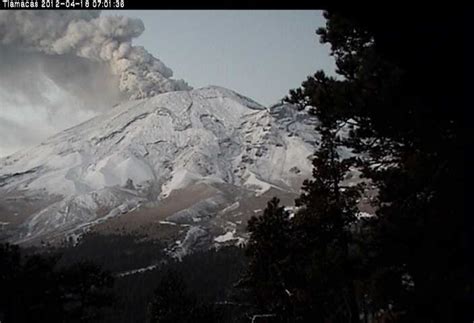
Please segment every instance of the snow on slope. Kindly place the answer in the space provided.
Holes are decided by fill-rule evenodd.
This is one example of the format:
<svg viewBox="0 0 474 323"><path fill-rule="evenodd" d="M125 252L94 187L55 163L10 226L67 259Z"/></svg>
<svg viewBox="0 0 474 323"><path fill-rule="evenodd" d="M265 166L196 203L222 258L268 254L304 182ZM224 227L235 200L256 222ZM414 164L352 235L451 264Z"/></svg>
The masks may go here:
<svg viewBox="0 0 474 323"><path fill-rule="evenodd" d="M46 194L57 199L47 207L29 216L19 228L15 240L26 241L51 234L70 232L87 225L93 225L100 217L111 216L110 212L125 204L132 208L146 201L160 201L176 191L194 183L229 184L260 195L271 188L287 192L298 192L302 180L311 174L311 157L317 141L314 130L314 122L288 105L278 105L268 109L230 90L218 87L208 87L196 90L164 93L151 98L126 102L95 118L55 135L37 147L0 159L0 205L8 202L1 196Z"/></svg>

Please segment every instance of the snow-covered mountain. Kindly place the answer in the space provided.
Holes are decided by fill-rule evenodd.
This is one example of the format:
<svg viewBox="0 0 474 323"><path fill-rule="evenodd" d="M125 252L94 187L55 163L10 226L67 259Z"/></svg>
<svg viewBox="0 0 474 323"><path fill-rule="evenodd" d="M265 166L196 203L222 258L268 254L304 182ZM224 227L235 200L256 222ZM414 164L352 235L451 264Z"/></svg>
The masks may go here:
<svg viewBox="0 0 474 323"><path fill-rule="evenodd" d="M230 90L218 87L207 87L201 89L165 93L150 98L126 102L114 107L109 111L86 122L57 134L38 146L15 154L0 160L0 235L14 242L35 244L41 241L59 241L65 237L74 239L89 230L141 230L151 236L174 239L173 251L178 255L200 244L238 242L243 238L247 219L263 208L269 197L277 195L291 203L299 192L302 181L311 176L311 159L318 138L314 131L315 121L291 106L282 104L267 108Z"/></svg>

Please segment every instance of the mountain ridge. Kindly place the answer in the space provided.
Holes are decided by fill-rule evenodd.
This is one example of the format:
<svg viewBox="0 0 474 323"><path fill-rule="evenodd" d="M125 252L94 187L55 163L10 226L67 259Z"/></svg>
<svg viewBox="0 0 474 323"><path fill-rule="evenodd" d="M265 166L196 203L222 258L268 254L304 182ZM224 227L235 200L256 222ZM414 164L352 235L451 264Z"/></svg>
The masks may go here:
<svg viewBox="0 0 474 323"><path fill-rule="evenodd" d="M199 219L207 212L214 228L218 213L243 198L257 199L269 191L282 195L293 196L298 193L303 180L311 176L311 157L319 140L314 128L317 121L287 104L274 105L269 109L233 91L220 87L211 86L199 89L164 93L150 98L124 102L96 117L52 136L37 146L0 159L0 208L0 221L5 223L0 231L12 241L22 243L33 243L56 236L77 237L93 227L142 208L154 207L171 196L173 192L186 192L189 187L204 185L216 193L212 197L195 203L180 215L172 214L169 218L203 230L208 229ZM241 223L254 211L247 205L246 216L236 216ZM34 201L21 202L29 199L41 199L44 205L37 209ZM231 231L225 229L215 233L219 237ZM4 216L9 211L18 216ZM239 240L238 229L234 237Z"/></svg>

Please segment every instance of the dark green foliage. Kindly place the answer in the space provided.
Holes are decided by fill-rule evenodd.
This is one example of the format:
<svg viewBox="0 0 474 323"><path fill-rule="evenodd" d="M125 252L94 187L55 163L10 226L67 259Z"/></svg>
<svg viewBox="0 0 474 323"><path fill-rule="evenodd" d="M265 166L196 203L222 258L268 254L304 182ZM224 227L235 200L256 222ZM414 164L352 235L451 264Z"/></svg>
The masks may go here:
<svg viewBox="0 0 474 323"><path fill-rule="evenodd" d="M342 182L352 163L352 159L342 159L337 152L339 142L337 130L326 128L323 122L317 129L321 134L321 144L313 161L313 180L304 182L302 195L295 201L299 209L294 218L294 233L297 238L295 262L302 272L299 276L303 278L300 283L301 293L305 296L300 307L302 311L301 315L307 320L311 318L328 319L338 322L358 321L359 313L355 288L356 278L356 261L351 251L355 247L354 235L351 229L356 220L357 206L357 200L360 194L360 186L344 186Z"/></svg>
<svg viewBox="0 0 474 323"><path fill-rule="evenodd" d="M203 304L225 303L233 297L233 286L244 266L245 258L241 249L233 247L229 247L192 254L185 257L180 262L170 258L163 252L164 244L159 241L144 238L138 235L112 235L86 234L77 246L60 248L62 255L60 264L67 266L78 261L84 260L96 263L116 274L157 264L157 268L142 273L116 277L114 287L116 302L105 311L103 322L145 322L148 309L148 303L152 300L154 291L166 272L173 272L184 278L189 293L196 295ZM235 306L228 304L218 309L219 313L227 315L235 310ZM202 310L208 308L203 305Z"/></svg>
<svg viewBox="0 0 474 323"><path fill-rule="evenodd" d="M321 134L321 146L314 159L313 179L304 183L304 192L296 202L300 209L291 221L270 221L279 214L275 205L270 204L262 218L249 222L252 242L249 246L251 262L259 263L261 267L251 265L248 276L255 278L250 286L254 289L262 288L256 278L276 267L279 276L266 275L265 286L286 286L290 296L286 299L279 294L266 299L260 308L277 313L277 309L269 308L272 304L280 308L280 317L287 321L308 320L336 322L358 321L359 311L366 319L382 308L399 321L415 322L446 322L472 319L467 309L473 295L472 266L468 246L473 229L464 212L464 146L466 139L462 122L462 112L453 84L455 74L443 64L445 57L454 57L451 39L457 39L459 23L452 16L426 17L409 12L403 26L395 29L377 15L366 15L355 12L334 13L325 13L327 26L318 30L321 42L330 44L340 78L329 77L319 70L285 99L302 109L310 106L309 113L318 117L320 124L316 130ZM377 218L367 222L355 221L358 195L363 192L363 187L343 187L341 183L350 166L359 168L368 183L377 194L373 204L377 211ZM358 154L358 158L342 160L338 154L338 147L345 147ZM279 238L265 233L268 229L282 234L287 241L283 248ZM258 255L269 253L275 261L266 263L258 259ZM446 24L441 30L435 22L447 18ZM435 47L436 51L422 54L418 51ZM340 129L349 129L349 136L340 136ZM403 46L405 42L410 45L415 53Z"/></svg>
<svg viewBox="0 0 474 323"><path fill-rule="evenodd" d="M201 305L200 310L211 309L223 318L220 322L241 322L236 320L241 314L244 301L235 298L235 291L233 287L245 265L246 261L242 249L234 247L226 247L218 250L211 250L191 254L178 261L165 257L160 260L161 265L152 270L141 273L116 278L114 290L117 300L113 307L105 313L104 322L124 323L133 322L146 322L150 308L148 304L152 301L154 292L166 273L172 272L183 279L187 291L190 295L194 295Z"/></svg>
<svg viewBox="0 0 474 323"><path fill-rule="evenodd" d="M101 322L102 316L101 308L111 305L114 299L110 292L113 284L112 276L91 263L82 262L66 267L57 267L59 255L22 255L18 247L3 243L0 247L0 264L1 270L0 285L2 289L0 300L0 319L4 322Z"/></svg>
<svg viewBox="0 0 474 323"><path fill-rule="evenodd" d="M187 303L191 308L189 320L196 322L246 322L245 311L248 301L240 298L233 287L246 263L242 248L228 247L189 255L178 261L165 257L155 242L125 237L95 236L89 237L95 242L96 250L89 248L88 237L83 240L84 245L75 247L61 249L62 255L51 251L39 255L37 250L20 250L16 245L0 244L0 321L9 322L146 322L150 303L153 299L153 292L161 282L165 285L167 272L182 280L183 292L191 301ZM117 269L116 273L128 268L137 255L137 263L147 266L152 262L160 265L155 269L138 274L123 276L115 276L112 289L112 275L103 271L90 261L96 261ZM120 262L118 247L125 249L128 258ZM144 262L146 254L154 256Z"/></svg>
<svg viewBox="0 0 474 323"><path fill-rule="evenodd" d="M155 290L153 299L150 305L150 322L157 323L168 323L181 322L185 323L198 322L218 322L217 313L211 305L199 303L196 295L190 293L182 277L173 271L168 271L163 277Z"/></svg>
<svg viewBox="0 0 474 323"><path fill-rule="evenodd" d="M322 124L318 129L322 133L321 145L313 161L314 169L313 180L304 182L303 193L296 203L299 208L292 220L275 198L269 202L262 216L251 218L248 226L251 236L247 248L247 253L250 258L250 266L245 278L246 286L250 286L256 299L258 308L265 313L275 314L278 320L284 322L305 322L313 320L321 321L328 319L334 322L357 321L359 316L355 291L355 265L349 250L352 244L351 226L356 220L356 201L359 196L359 187L344 187L341 183L352 161L341 159L337 152L337 133L330 130Z"/></svg>
<svg viewBox="0 0 474 323"><path fill-rule="evenodd" d="M64 246L56 250L62 254L60 263L68 264L82 260L86 260L95 263L112 272L120 272L145 267L160 261L165 257L163 251L165 244L159 241L149 239L137 234L107 234L89 233L84 236L77 245L73 247Z"/></svg>
<svg viewBox="0 0 474 323"><path fill-rule="evenodd" d="M371 279L380 298L372 298L382 309L390 304L403 313L406 320L429 321L434 320L449 321L458 315L456 307L472 287L472 281L468 281L465 220L462 208L464 204L463 165L463 129L460 118L462 109L452 105L456 100L456 94L449 92L451 84L437 92L432 91L440 86L425 78L438 68L439 74L435 78L452 75L439 62L433 61L432 71L420 80L421 61L419 67L402 55L397 60L397 48L389 55L380 50L381 34L375 34L372 44L363 28L344 16L328 15L328 26L319 32L322 42L330 42L341 75L346 76L343 80L333 81L334 87L333 95L340 97L335 108L331 108L324 97L313 97L307 104L316 107L319 114L346 121L350 118L356 125L351 138L343 143L360 152L364 174L378 187L377 213L379 220L373 228L374 238L373 244L376 257L372 265L376 274ZM403 277L410 277L414 288L407 287ZM339 95L341 86L345 89L345 95ZM428 84L434 85L430 91L424 87ZM448 29L444 32L454 32Z"/></svg>
<svg viewBox="0 0 474 323"><path fill-rule="evenodd" d="M317 31L322 43L329 44L336 62L338 77L330 77L319 70L285 99L319 118L317 130L321 135L320 149L315 153L313 178L304 183L302 196L296 201L298 209L292 218L275 198L269 202L264 214L249 221L250 240L247 247L248 265L239 248L227 248L189 255L180 262L166 258L162 253L163 245L129 236L90 236L73 249L63 249L64 254L59 263L56 256L23 256L16 246L0 245L0 322L145 322L147 318L154 322L249 322L256 314L269 315L272 322L359 322L371 322L381 308L395 322L472 322L473 292L471 243L473 228L464 211L465 196L464 151L466 142L472 143L472 138L464 133L464 124L473 121L464 117L459 100L456 71L460 71L459 36L462 30L455 14L432 16L407 10L394 21L380 14L354 12L326 13L327 26ZM352 167L360 169L368 184L377 195L373 203L378 217L368 220L356 220L357 202L364 190L362 186L344 186L343 180ZM158 268L141 274L118 277L115 284L116 302L105 314L101 309L114 299L107 293L111 283L110 275L87 262L69 267L79 259L91 260L117 273L158 263ZM344 147L358 153L358 158L342 158L339 152ZM246 266L246 275L234 290L233 285ZM348 136L341 136L341 129L350 130Z"/></svg>
<svg viewBox="0 0 474 323"><path fill-rule="evenodd" d="M247 275L240 284L242 286L252 285L253 296L259 308L270 313L277 313L281 316L289 316L290 304L289 297L287 293L287 281L290 268L289 257L291 230L291 224L289 215L279 203L278 198L273 198L268 204L262 216L257 217L253 217L249 220L248 229L251 234L246 251L250 261Z"/></svg>
<svg viewBox="0 0 474 323"><path fill-rule="evenodd" d="M99 309L109 307L114 304L115 298L111 289L114 283L114 279L110 273L103 270L92 262L83 261L65 268L60 271L61 280L66 287L63 287L64 299L69 317L74 318L74 321L86 322L103 321L103 314Z"/></svg>
<svg viewBox="0 0 474 323"><path fill-rule="evenodd" d="M182 278L173 271L166 273L156 288L150 307L150 322L161 322L165 323L176 322L189 322L192 316L192 312L196 304L195 298L190 295Z"/></svg>
<svg viewBox="0 0 474 323"><path fill-rule="evenodd" d="M244 312L241 308L247 304L235 297L234 285L244 267L245 261L242 249L234 247L225 247L219 250L213 250L192 254L185 257L180 261L174 261L170 262L158 270L142 275L149 282L153 281L157 283L149 284L154 290L152 297L148 299L148 305L149 321L154 322L242 322L238 319Z"/></svg>

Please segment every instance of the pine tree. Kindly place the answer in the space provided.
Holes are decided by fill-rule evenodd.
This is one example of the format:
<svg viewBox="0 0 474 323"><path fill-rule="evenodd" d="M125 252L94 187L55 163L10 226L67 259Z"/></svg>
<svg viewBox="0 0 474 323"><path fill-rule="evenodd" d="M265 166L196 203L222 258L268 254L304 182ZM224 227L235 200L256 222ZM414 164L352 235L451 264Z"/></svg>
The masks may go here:
<svg viewBox="0 0 474 323"><path fill-rule="evenodd" d="M276 198L270 201L262 216L252 218L249 222L248 228L251 235L247 247L247 254L250 258L249 272L247 278L247 284L255 291L259 307L268 314L274 314L283 322L329 321L334 322L359 322L359 314L356 291L357 272L355 267L353 234L351 228L356 220L357 204L360 186L346 186L342 184L345 176L355 161L351 159L343 159L337 151L341 141L339 132L341 124L334 117L323 118L317 130L321 135L320 146L313 159L313 180L304 182L303 189L304 193L295 202L299 209L292 220Z"/></svg>
<svg viewBox="0 0 474 323"><path fill-rule="evenodd" d="M279 256L271 258L286 266L279 266L279 280L270 279L273 284L283 282L290 295L290 319L345 322L358 320L358 305L370 303L369 315L384 309L398 321L443 322L469 318L466 310L473 284L468 249L472 227L464 216L463 186L464 175L462 110L455 105L453 74L444 66L438 66L444 55L452 57L449 37L456 39L456 18L450 16L446 27L441 30L433 23L440 20L409 13L403 27L395 30L380 18L353 12L337 13L325 13L327 25L317 31L322 43L330 44L339 77L328 77L321 70L309 77L300 88L291 91L285 100L307 110L320 121L321 146L314 158L314 179L304 183L304 194L296 201L300 209L288 225L279 224L279 230L289 227L288 245L278 250L280 243L274 244L263 235L250 248ZM358 167L376 195L373 202L377 217L364 226L365 241L350 229L355 221L357 198L362 188L341 186L342 179L350 166ZM357 159L342 160L338 154L340 145L359 155ZM258 230L252 230L251 237L270 228L270 222L262 219ZM435 43L438 49L427 57L417 51ZM337 135L342 128L351 128L347 137ZM412 52L405 51L404 41L414 48ZM261 262L266 271L273 264Z"/></svg>
<svg viewBox="0 0 474 323"><path fill-rule="evenodd" d="M294 236L298 243L296 249L298 257L293 261L301 263L308 273L301 287L304 292L311 297L299 307L306 308L315 307L304 316L306 320L317 317L321 320L328 319L332 321L351 322L359 322L359 314L356 291L356 273L354 256L352 251L354 242L351 228L356 220L357 206L357 200L359 196L359 186L346 186L342 185L344 177L353 163L353 159L342 159L337 152L337 146L340 141L337 130L333 130L333 124L325 125L323 121L317 130L321 133L321 144L313 160L313 179L303 183L303 194L296 201L296 205L299 209L294 218Z"/></svg>
<svg viewBox="0 0 474 323"><path fill-rule="evenodd" d="M102 309L110 305L115 300L110 292L113 282L111 274L90 263L78 263L71 266L63 267L57 266L60 255L26 254L21 251L19 247L8 244L0 244L0 286L2 286L2 296L0 296L0 319L4 322L38 322L42 321L53 322L97 322L101 320Z"/></svg>
<svg viewBox="0 0 474 323"><path fill-rule="evenodd" d="M169 272L164 275L156 289L152 303L150 305L150 322L164 323L179 322L188 322L191 315L191 310L195 305L195 300L190 296L183 278L176 273L172 272Z"/></svg>
<svg viewBox="0 0 474 323"><path fill-rule="evenodd" d="M338 79L326 77L323 72L318 72L303 83L301 88L291 91L287 100L302 107L310 106L322 123L327 125L336 120L329 128L337 129L337 122L354 125L349 137L342 143L360 155L359 164L378 192L375 204L378 219L372 229L371 249L364 250L372 267L370 297L377 308L395 308L406 320L429 321L453 321L474 284L468 274L467 242L470 229L463 214L463 143L462 110L458 107L452 83L454 74L442 64L444 55L451 58L448 36L456 40L456 19L452 16L440 32L432 19L409 14L403 28L388 31L383 19L366 17L361 20L355 12L342 14L326 13L327 25L317 31L322 43L329 43L337 66ZM424 57L414 49L436 43L437 51L431 54L436 58ZM390 46L391 41L410 44L414 48L408 56L405 47Z"/></svg>
<svg viewBox="0 0 474 323"><path fill-rule="evenodd" d="M212 305L199 302L196 296L190 292L182 276L178 273L170 270L163 277L155 290L153 298L149 306L149 322L164 323L173 323L177 322L188 323L211 323L219 321L219 315Z"/></svg>
<svg viewBox="0 0 474 323"><path fill-rule="evenodd" d="M291 314L288 286L287 287L288 275L291 271L289 259L289 253L291 249L291 243L292 235L289 214L283 207L279 205L279 199L274 198L268 202L266 209L261 216L253 216L248 223L248 230L251 234L246 249L246 254L249 258L249 264L246 276L240 286L250 286L253 293L254 301L257 303L258 311L262 311L266 315L275 315L282 321L288 321Z"/></svg>

